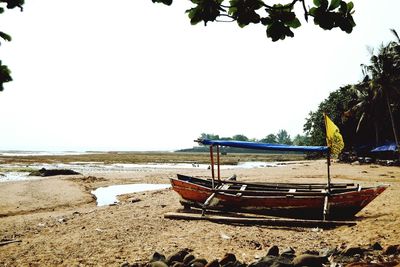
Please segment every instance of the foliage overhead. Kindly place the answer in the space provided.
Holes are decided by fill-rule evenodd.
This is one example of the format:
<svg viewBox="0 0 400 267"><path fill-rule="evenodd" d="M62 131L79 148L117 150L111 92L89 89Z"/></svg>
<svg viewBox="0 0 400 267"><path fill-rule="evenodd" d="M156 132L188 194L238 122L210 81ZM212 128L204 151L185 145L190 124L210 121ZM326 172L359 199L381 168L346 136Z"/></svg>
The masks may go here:
<svg viewBox="0 0 400 267"><path fill-rule="evenodd" d="M22 5L24 4L24 0L0 0L0 14L4 13L5 9L4 4L7 9L12 9L18 7L21 11L23 10ZM0 62L0 91L4 91L4 87L3 85L4 83L12 81L11 72L7 66L2 64L1 59ZM2 43L2 41L11 41L11 38L12 39L10 35L0 30L0 46Z"/></svg>
<svg viewBox="0 0 400 267"><path fill-rule="evenodd" d="M314 24L326 30L330 30L334 28L338 28L347 33L351 33L355 24L352 16L354 12L354 3L340 0L312 0L313 6L309 8L305 0L292 0L292 2L284 4L280 3L271 5L265 0L189 0L195 5L187 11L191 24L194 25L203 22L206 26L208 22L223 21L236 21L238 26L242 28L250 24L259 24L265 27L267 37L274 41L283 40L287 37L294 37L293 29L300 27L301 23L298 16L294 10L296 4L301 4L305 21L308 21L309 17L313 18ZM153 3L162 3L166 5L171 5L173 0L152 0Z"/></svg>

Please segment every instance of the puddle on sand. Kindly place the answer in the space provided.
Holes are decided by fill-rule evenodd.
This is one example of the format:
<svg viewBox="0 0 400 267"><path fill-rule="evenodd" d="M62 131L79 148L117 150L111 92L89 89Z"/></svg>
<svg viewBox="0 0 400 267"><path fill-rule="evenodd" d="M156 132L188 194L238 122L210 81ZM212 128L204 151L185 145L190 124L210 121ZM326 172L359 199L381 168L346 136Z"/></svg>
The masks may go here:
<svg viewBox="0 0 400 267"><path fill-rule="evenodd" d="M141 192L146 191L159 190L169 188L172 186L169 184L127 184L123 185L115 185L104 187L97 188L97 189L90 192L97 197L97 206L101 206L108 205L118 202L117 197L118 195Z"/></svg>

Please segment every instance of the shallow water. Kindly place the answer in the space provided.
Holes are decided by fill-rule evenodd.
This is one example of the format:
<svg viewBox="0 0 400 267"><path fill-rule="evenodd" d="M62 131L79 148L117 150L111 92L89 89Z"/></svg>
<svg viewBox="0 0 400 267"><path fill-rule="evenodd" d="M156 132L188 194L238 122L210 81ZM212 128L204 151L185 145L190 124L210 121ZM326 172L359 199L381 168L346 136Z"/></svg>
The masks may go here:
<svg viewBox="0 0 400 267"><path fill-rule="evenodd" d="M19 172L16 170L23 168L37 169L38 170L42 168L51 169L70 169L86 175L91 172L111 172L116 171L120 172L127 171L132 171L149 172L164 169L200 169L205 170L210 168L210 164L182 163L158 163L136 164L125 164L121 163L111 164L106 164L102 162L73 162L71 163L55 163L51 164L41 163L33 163L28 165L24 164L2 164L0 167L10 170L6 172L0 173L0 182L19 181L31 179L35 177L28 176L29 172ZM263 168L285 166L289 163L275 162L241 162L236 165L220 165L221 170L238 169Z"/></svg>
<svg viewBox="0 0 400 267"><path fill-rule="evenodd" d="M6 172L0 174L0 183L2 182L17 181L21 181L25 180L32 179L32 177L29 177L29 172Z"/></svg>
<svg viewBox="0 0 400 267"><path fill-rule="evenodd" d="M97 188L97 189L90 192L97 197L97 206L101 206L113 204L118 202L117 197L118 195L148 191L166 189L172 186L169 184L127 184L123 185L115 185L104 187Z"/></svg>

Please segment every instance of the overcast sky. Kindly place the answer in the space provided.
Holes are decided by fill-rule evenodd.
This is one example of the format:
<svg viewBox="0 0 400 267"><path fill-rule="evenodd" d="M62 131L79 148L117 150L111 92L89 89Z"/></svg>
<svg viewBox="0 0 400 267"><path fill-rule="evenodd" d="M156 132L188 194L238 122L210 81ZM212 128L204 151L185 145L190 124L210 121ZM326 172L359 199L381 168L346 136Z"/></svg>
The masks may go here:
<svg viewBox="0 0 400 267"><path fill-rule="evenodd" d="M308 114L333 91L347 84L355 83L362 78L360 63L368 63L369 54L366 46L375 47L394 39L389 28L400 30L400 0L354 0L356 25L351 35L338 30L326 31L302 20L303 26L295 30L295 37L273 43L266 35L263 26L255 25L241 29L234 23L209 23L206 28L201 24L192 27L184 11L192 5L189 1L178 0L170 7L154 4L149 0L122 0L116 1L94 0L36 0L27 2L22 13L17 10L8 10L0 16L1 30L12 35L13 41L0 46L0 59L12 70L13 82L5 84L5 90L0 93L0 150L170 150L194 146L193 140L203 132L229 136L243 134L250 138L260 138L285 128L291 136L303 133L303 125Z"/></svg>

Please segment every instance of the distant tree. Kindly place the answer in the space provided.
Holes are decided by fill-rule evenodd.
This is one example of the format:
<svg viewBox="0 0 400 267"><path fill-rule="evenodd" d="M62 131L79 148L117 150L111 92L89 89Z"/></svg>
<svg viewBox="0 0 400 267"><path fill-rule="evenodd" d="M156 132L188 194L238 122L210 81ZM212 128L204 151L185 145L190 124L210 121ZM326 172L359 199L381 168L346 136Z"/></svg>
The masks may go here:
<svg viewBox="0 0 400 267"><path fill-rule="evenodd" d="M320 103L317 110L310 112L303 129L307 136L309 136L309 141L310 145L317 145L319 146L326 145L326 132L324 118L323 114L326 113L339 128L343 137L345 145L351 145L356 138L354 134L355 133L356 125L354 119L342 120L344 113L355 103L356 99L354 92L351 85L341 87L341 88L331 93L325 100Z"/></svg>
<svg viewBox="0 0 400 267"><path fill-rule="evenodd" d="M262 24L266 29L266 35L274 41L281 40L295 35L292 30L301 26L301 23L294 11L295 4L301 4L305 21L308 22L309 17L313 18L314 24L326 30L330 30L334 28L339 28L347 33L351 33L355 24L352 16L354 12L353 10L354 4L351 2L346 3L345 1L337 0L312 0L313 5L311 8L306 2L306 0L293 0L288 4L275 3L269 5L265 2L274 2L266 0L231 0L227 1L221 0L189 0L196 5L187 11L191 24L194 25L203 21L205 26L209 21L214 22L227 21L231 22L236 21L238 26L242 28L250 24ZM152 2L163 3L167 5L171 5L173 0L152 0Z"/></svg>
<svg viewBox="0 0 400 267"><path fill-rule="evenodd" d="M206 139L213 140L217 140L221 139L219 137L219 135L212 134L202 133L200 137L200 139Z"/></svg>
<svg viewBox="0 0 400 267"><path fill-rule="evenodd" d="M292 141L289 134L288 134L286 130L280 129L282 130L279 130L276 136L277 138L277 142L281 144L286 144L291 145L292 143Z"/></svg>
<svg viewBox="0 0 400 267"><path fill-rule="evenodd" d="M302 135L298 134L294 137L293 142L293 144L299 146L305 146L309 145L309 137L305 135Z"/></svg>
<svg viewBox="0 0 400 267"><path fill-rule="evenodd" d="M277 138L275 134L270 134L268 135L264 138L260 140L260 142L267 143L272 143L270 144L278 143Z"/></svg>
<svg viewBox="0 0 400 267"><path fill-rule="evenodd" d="M246 136L241 134L236 134L238 135L234 135L232 138L233 140L240 141L249 141L249 140Z"/></svg>

